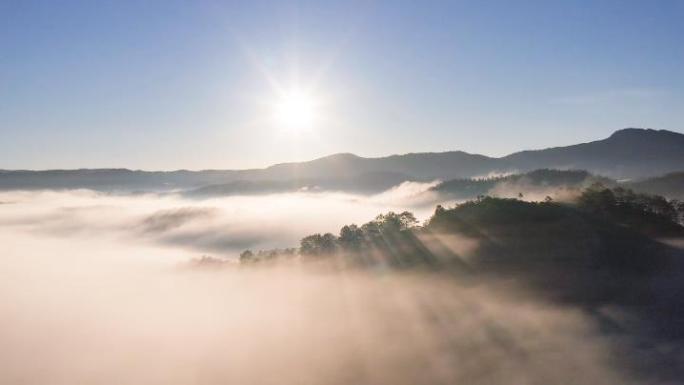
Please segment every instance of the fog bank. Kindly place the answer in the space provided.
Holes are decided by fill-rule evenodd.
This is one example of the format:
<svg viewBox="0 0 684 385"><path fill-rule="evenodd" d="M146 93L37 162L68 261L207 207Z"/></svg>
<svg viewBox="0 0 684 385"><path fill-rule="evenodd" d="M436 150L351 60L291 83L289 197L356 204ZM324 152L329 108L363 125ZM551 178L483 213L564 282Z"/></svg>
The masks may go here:
<svg viewBox="0 0 684 385"><path fill-rule="evenodd" d="M299 266L259 268L192 269L181 263L206 252L225 257L242 248L295 245L298 239L311 232L336 231L342 224L367 221L381 211L405 209L422 189L409 184L407 196L400 193L401 187L371 199L345 194L283 194L270 196L191 200L169 195L110 196L86 191L58 192L16 192L0 194L0 242L3 246L0 256L0 383L5 384L284 384L541 384L627 384L633 377L617 360L609 337L603 335L593 319L577 308L557 306L535 299L511 281L464 283L447 275L390 272L314 271ZM413 210L424 219L432 210L416 202Z"/></svg>
<svg viewBox="0 0 684 385"><path fill-rule="evenodd" d="M434 184L406 183L378 195L368 196L339 193L296 193L248 196L236 196L205 199L189 199L172 194L109 195L88 190L0 192L0 202L5 202L0 209L0 228L3 232L14 231L58 237L115 239L123 243L144 243L167 247L179 254L183 249L186 257L208 254L219 257L233 257L246 248L295 247L303 236L316 232L337 232L341 226L350 223L364 223L385 211L412 209L419 217L426 218L433 209L422 194Z"/></svg>

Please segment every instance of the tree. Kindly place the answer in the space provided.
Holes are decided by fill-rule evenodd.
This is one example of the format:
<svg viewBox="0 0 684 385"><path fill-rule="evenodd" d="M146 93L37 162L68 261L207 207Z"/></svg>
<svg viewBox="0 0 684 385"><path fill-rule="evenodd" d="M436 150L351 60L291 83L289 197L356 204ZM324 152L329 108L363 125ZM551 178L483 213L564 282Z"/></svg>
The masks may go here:
<svg viewBox="0 0 684 385"><path fill-rule="evenodd" d="M389 212L385 214L378 215L375 220L369 223L374 223L377 228L381 233L396 232L407 230L415 226L418 222L414 215L407 211L398 214L394 212ZM369 228L373 228L372 224Z"/></svg>
<svg viewBox="0 0 684 385"><path fill-rule="evenodd" d="M329 255L335 253L337 249L337 240L336 236L330 233L326 233L322 236L320 249L323 255Z"/></svg>
<svg viewBox="0 0 684 385"><path fill-rule="evenodd" d="M684 201L675 200L671 201L671 202L677 214L677 216L676 214L677 220L680 224L684 225Z"/></svg>
<svg viewBox="0 0 684 385"><path fill-rule="evenodd" d="M341 228L339 237L338 242L341 248L346 251L351 252L356 252L360 251L363 245L364 241L364 234L363 230L353 223L352 225L346 225Z"/></svg>
<svg viewBox="0 0 684 385"><path fill-rule="evenodd" d="M615 195L612 190L609 189L600 184L596 183L591 186L582 193L578 200L578 205L582 208L589 211L606 214L612 210L616 205L617 201Z"/></svg>
<svg viewBox="0 0 684 385"><path fill-rule="evenodd" d="M242 263L248 263L255 262L254 253L250 250L246 250L241 253L239 259L241 264Z"/></svg>
<svg viewBox="0 0 684 385"><path fill-rule="evenodd" d="M322 234L318 233L303 238L300 242L300 254L307 256L314 256L331 255L337 250L337 239L333 234L329 233Z"/></svg>

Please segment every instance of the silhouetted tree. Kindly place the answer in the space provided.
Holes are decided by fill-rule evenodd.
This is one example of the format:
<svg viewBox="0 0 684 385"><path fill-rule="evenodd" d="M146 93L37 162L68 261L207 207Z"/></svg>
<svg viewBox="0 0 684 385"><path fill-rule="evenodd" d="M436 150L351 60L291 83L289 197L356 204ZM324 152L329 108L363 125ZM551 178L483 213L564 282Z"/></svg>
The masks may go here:
<svg viewBox="0 0 684 385"><path fill-rule="evenodd" d="M389 212L385 214L378 215L371 223L375 224L380 232L397 232L409 229L417 224L418 222L414 215L407 211L398 214L393 212Z"/></svg>
<svg viewBox="0 0 684 385"><path fill-rule="evenodd" d="M358 252L361 250L364 243L364 235L363 230L353 223L352 225L346 225L341 228L340 233L338 240L340 247L344 250L348 252Z"/></svg>
<svg viewBox="0 0 684 385"><path fill-rule="evenodd" d="M255 261L254 253L250 250L245 250L240 254L240 258L239 259L241 264L250 263Z"/></svg>
<svg viewBox="0 0 684 385"><path fill-rule="evenodd" d="M684 201L674 200L673 202L672 200L673 206L674 206L677 213L677 219L680 224L684 225Z"/></svg>
<svg viewBox="0 0 684 385"><path fill-rule="evenodd" d="M318 233L303 238L300 242L300 254L306 256L320 256L333 254L337 248L337 239L333 234L329 233L322 234Z"/></svg>
<svg viewBox="0 0 684 385"><path fill-rule="evenodd" d="M598 214L607 215L613 210L617 202L615 195L612 190L606 188L602 185L597 183L592 185L582 193L578 200L578 206L581 208Z"/></svg>
<svg viewBox="0 0 684 385"><path fill-rule="evenodd" d="M595 215L599 215L605 219L633 228L645 233L662 235L668 233L676 233L680 231L678 223L682 223L677 201L669 201L663 196L635 193L631 190L620 187L612 189L606 188L601 185L593 185L584 191L578 200L578 207Z"/></svg>

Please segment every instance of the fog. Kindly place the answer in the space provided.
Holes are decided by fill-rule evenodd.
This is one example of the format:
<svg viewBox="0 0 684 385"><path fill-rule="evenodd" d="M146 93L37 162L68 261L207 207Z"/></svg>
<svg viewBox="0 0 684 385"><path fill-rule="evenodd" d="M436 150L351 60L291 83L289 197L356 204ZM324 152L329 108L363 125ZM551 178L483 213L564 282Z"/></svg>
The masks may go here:
<svg viewBox="0 0 684 385"><path fill-rule="evenodd" d="M253 268L234 266L216 270L192 268L185 261L203 255L232 257L243 248L296 246L298 238L313 232L337 231L342 224L366 222L382 211L411 209L424 220L433 209L423 201L429 185L408 184L369 198L346 194L303 193L192 200L173 195L114 196L88 191L7 192L0 194L0 323L0 384L412 384L626 384L633 378L615 355L613 340L601 334L595 321L579 309L546 303L518 286L515 281L462 282L445 274L314 269L299 265Z"/></svg>
<svg viewBox="0 0 684 385"><path fill-rule="evenodd" d="M524 178L517 181L503 181L498 183L486 193L490 196L504 198L512 198L530 201L543 201L551 197L554 201L567 202L575 200L584 188L588 187L588 185L576 186L542 186L531 183Z"/></svg>
<svg viewBox="0 0 684 385"><path fill-rule="evenodd" d="M190 199L174 194L113 195L86 190L59 191L1 192L0 224L4 233L19 231L40 236L90 240L104 238L118 241L117 243L164 246L181 258L195 255L208 254L218 257L233 257L246 248L295 247L303 236L317 232L336 232L345 224L367 222L383 211L411 209L420 219L429 216L434 208L430 203L435 197L426 198L427 190L435 184L406 183L378 195L366 196L341 193L295 193L249 196L235 196L206 199Z"/></svg>

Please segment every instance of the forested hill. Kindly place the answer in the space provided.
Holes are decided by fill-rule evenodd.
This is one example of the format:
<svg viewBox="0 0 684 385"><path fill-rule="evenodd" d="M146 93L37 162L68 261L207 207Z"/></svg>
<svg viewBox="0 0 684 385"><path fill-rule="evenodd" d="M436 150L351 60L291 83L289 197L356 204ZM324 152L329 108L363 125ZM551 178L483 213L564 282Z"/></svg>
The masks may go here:
<svg viewBox="0 0 684 385"><path fill-rule="evenodd" d="M434 179L445 180L529 171L541 168L578 169L616 179L627 179L652 177L681 170L684 166L684 135L672 131L630 128L618 131L606 139L569 146L518 152L501 158L497 158L457 151L434 153L414 153L374 158L366 158L346 153L333 155L305 162L279 164L263 169L239 170L214 170L192 171L184 170L161 172L120 169L49 170L41 171L20 170L16 171L8 170L0 171L0 189L87 188L102 190L162 190L187 189L241 182L275 183L290 182L301 185L301 181L308 181L313 184L335 186L342 189L355 190L368 190L394 184L399 180L415 180L422 181Z"/></svg>
<svg viewBox="0 0 684 385"><path fill-rule="evenodd" d="M684 238L684 202L666 199L660 196L636 193L623 187L607 188L594 184L582 192L573 203L558 203L551 200L531 202L514 199L482 197L448 208L437 206L434 215L421 225L410 212L382 214L370 222L360 225L350 224L341 228L338 234L313 234L302 238L299 248L243 254L241 262L253 262L296 256L313 260L337 256L341 264L404 267L419 265L467 264L472 267L482 265L524 267L542 263L546 266L568 266L603 267L609 269L644 271L662 267L666 256L656 239Z"/></svg>

